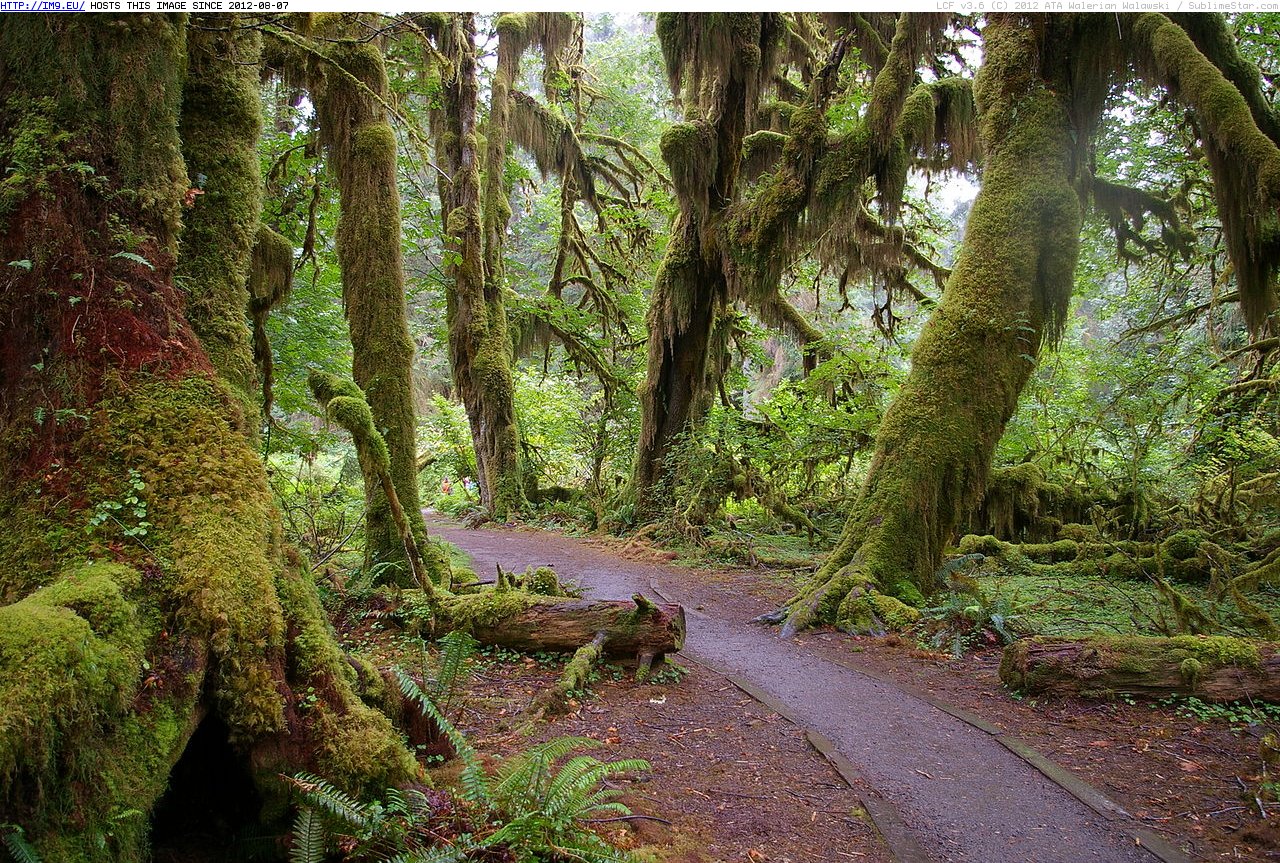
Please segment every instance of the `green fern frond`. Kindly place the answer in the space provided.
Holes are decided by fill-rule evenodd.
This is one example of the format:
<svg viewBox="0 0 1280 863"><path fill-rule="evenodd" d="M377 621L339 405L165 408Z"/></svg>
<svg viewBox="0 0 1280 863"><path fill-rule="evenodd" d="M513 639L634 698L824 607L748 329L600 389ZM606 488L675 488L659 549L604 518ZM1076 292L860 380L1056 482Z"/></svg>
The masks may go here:
<svg viewBox="0 0 1280 863"><path fill-rule="evenodd" d="M557 761L570 753L580 749L598 747L600 743L590 738L567 736L554 739L532 747L524 753L510 759L499 768L496 785L492 788L492 796L502 804L511 807L537 808L551 780L551 766Z"/></svg>
<svg viewBox="0 0 1280 863"><path fill-rule="evenodd" d="M344 826L359 830L367 829L371 823L368 808L324 779L307 773L298 773L286 779L298 789L304 801L312 807L331 817Z"/></svg>
<svg viewBox="0 0 1280 863"><path fill-rule="evenodd" d="M0 831L2 835L0 839L13 859L14 863L41 863L41 859L33 846L27 842L23 829L19 826L10 824L0 825Z"/></svg>
<svg viewBox="0 0 1280 863"><path fill-rule="evenodd" d="M322 819L317 811L308 806L303 806L299 811L294 821L291 833L292 840L289 855L289 863L324 863L327 832Z"/></svg>
<svg viewBox="0 0 1280 863"><path fill-rule="evenodd" d="M480 643L466 631L456 630L438 640L441 647L438 671L432 685L431 698L442 706L442 712L447 712L458 691L460 683L466 679L466 673L469 663L476 656Z"/></svg>
<svg viewBox="0 0 1280 863"><path fill-rule="evenodd" d="M443 714L410 676L398 667L391 670L404 697L416 704L425 716L433 720L452 745L459 758L463 761L464 768L459 778L459 783L465 800L473 804L488 805L490 801L487 781L476 751L461 733Z"/></svg>
<svg viewBox="0 0 1280 863"><path fill-rule="evenodd" d="M477 850L475 845L464 836L452 845L403 853L391 858L386 859L385 863L460 863L467 860L472 851Z"/></svg>

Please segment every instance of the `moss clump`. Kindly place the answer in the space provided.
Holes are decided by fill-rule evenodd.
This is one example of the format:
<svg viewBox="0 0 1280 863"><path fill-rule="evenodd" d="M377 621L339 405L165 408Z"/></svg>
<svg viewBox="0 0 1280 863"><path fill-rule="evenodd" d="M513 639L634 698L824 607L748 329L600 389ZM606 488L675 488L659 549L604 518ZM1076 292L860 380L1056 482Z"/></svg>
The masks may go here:
<svg viewBox="0 0 1280 863"><path fill-rule="evenodd" d="M134 605L125 598L124 590L138 587L138 573L120 565L92 564L66 572L54 583L13 604L0 607L0 702L7 706L0 714L0 786L39 788L42 776L61 758L75 761L77 745L106 718L125 709L141 676L145 637Z"/></svg>
<svg viewBox="0 0 1280 863"><path fill-rule="evenodd" d="M422 771L404 746L387 716L359 701L352 701L344 712L338 713L323 705L316 706L314 724L320 746L317 756L317 770L329 780L353 794L380 793L411 778L421 778Z"/></svg>
<svg viewBox="0 0 1280 863"><path fill-rule="evenodd" d="M1201 545L1210 538L1201 530L1188 529L1176 532L1164 540L1161 544L1161 552L1173 561L1183 561L1195 557L1199 552Z"/></svg>
<svg viewBox="0 0 1280 863"><path fill-rule="evenodd" d="M519 579L520 586L525 590L536 595L556 597L561 597L567 595L556 573L551 567L529 568Z"/></svg>
<svg viewBox="0 0 1280 863"><path fill-rule="evenodd" d="M1183 680L1190 689L1194 690L1201 677L1203 670L1203 664L1197 659L1190 657L1182 661L1179 667L1180 674Z"/></svg>
<svg viewBox="0 0 1280 863"><path fill-rule="evenodd" d="M439 608L440 615L449 621L448 628L474 633L477 628L490 628L536 604L540 601L555 601L549 598L543 598L518 590L495 590L472 594L442 597Z"/></svg>
<svg viewBox="0 0 1280 863"><path fill-rule="evenodd" d="M1009 543L1004 542L991 535L978 536L973 533L960 538L958 549L961 554L981 554L989 556L996 556L1004 553L1011 547Z"/></svg>

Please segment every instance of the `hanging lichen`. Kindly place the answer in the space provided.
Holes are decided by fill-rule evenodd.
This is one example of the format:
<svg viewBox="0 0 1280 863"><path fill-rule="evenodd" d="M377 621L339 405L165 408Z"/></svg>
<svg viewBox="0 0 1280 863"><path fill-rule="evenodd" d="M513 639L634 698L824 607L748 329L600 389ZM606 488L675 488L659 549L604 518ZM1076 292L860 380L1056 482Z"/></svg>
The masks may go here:
<svg viewBox="0 0 1280 863"><path fill-rule="evenodd" d="M1201 129L1205 152L1214 180L1214 192L1227 250L1233 264L1243 310L1250 327L1259 328L1276 306L1276 277L1280 262L1280 221L1275 214L1280 198L1280 146L1259 128L1246 98L1198 48L1184 30L1161 13L1139 15L1132 23L1132 34L1137 45L1139 66L1153 81L1167 87L1174 97L1190 107Z"/></svg>

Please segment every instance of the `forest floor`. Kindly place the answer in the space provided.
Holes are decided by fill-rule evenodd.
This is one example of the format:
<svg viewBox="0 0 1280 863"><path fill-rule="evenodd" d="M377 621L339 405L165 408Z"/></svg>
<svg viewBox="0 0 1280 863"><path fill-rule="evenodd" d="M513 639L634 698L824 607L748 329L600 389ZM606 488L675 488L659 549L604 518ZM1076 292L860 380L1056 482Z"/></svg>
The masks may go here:
<svg viewBox="0 0 1280 863"><path fill-rule="evenodd" d="M578 540L543 532L503 529L468 530L438 522L431 528L473 555L478 571L547 564L598 596L660 593L687 606L691 651L711 668L678 659L690 672L681 683L671 671L642 686L612 668L568 717L535 727L534 738L576 733L604 741L603 757L647 757L655 769L625 790L635 812L672 822L641 819L618 822L616 836L626 844L652 845L672 861L797 860L891 860L864 811L879 800L896 811L926 860L1155 860L1141 845L1145 828L1198 860L1280 860L1280 820L1261 816L1253 794L1259 783L1258 727L1233 727L1224 714L1186 704L1181 711L1139 703L1017 699L1001 687L996 676L999 650L985 650L961 659L922 650L898 637L856 638L828 631L809 632L789 643L749 619L787 598L787 582L764 570L708 570L672 566L667 551L608 539ZM478 678L462 725L490 752L510 751L530 742L524 714L535 691L554 682L558 666L539 657L493 656ZM1015 736L1089 783L1126 811L1106 817L1084 806L998 742ZM723 674L761 689L803 726L824 733L857 770L851 787L810 747L801 729L735 687ZM985 732L933 707L938 702L975 714Z"/></svg>

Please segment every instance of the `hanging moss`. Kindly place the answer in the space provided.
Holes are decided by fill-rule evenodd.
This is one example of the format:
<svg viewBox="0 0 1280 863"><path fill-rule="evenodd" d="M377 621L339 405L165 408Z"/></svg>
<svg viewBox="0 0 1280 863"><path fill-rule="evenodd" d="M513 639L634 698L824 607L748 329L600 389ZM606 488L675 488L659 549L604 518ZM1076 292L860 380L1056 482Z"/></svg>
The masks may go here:
<svg viewBox="0 0 1280 863"><path fill-rule="evenodd" d="M1276 276L1280 261L1280 236L1273 213L1280 199L1280 147L1258 127L1246 98L1196 46L1185 30L1160 13L1139 15L1133 22L1132 31L1139 49L1139 65L1151 81L1167 87L1174 97L1191 108L1203 133L1206 153L1213 176L1215 197L1247 322L1256 330L1276 306Z"/></svg>
<svg viewBox="0 0 1280 863"><path fill-rule="evenodd" d="M289 240L265 225L260 225L253 251L248 282L250 314L253 322L253 358L260 372L262 392L262 415L269 418L273 401L274 373L274 361L267 331L267 320L272 309L284 302L292 286L293 266L293 247Z"/></svg>
<svg viewBox="0 0 1280 863"><path fill-rule="evenodd" d="M255 30L227 27L222 16L195 15L188 42L188 66L184 86L180 133L190 188L176 279L188 297L187 317L220 374L226 379L244 406L247 433L256 439L258 426L257 389L245 317L251 258L261 210L261 179L257 145L261 122L257 65L261 40Z"/></svg>
<svg viewBox="0 0 1280 863"><path fill-rule="evenodd" d="M985 31L986 60L976 84L986 162L983 185L967 223L964 244L939 306L925 327L913 351L911 375L881 421L873 463L840 542L808 588L793 601L787 632L829 615L853 584L870 583L879 591L916 606L936 586L933 578L958 517L981 494L994 448L1032 370L1041 342L1059 332L1070 292L1081 220L1080 204L1073 187L1074 141L1060 82L1049 79L1057 70L1041 57L1042 37L1020 17L994 16Z"/></svg>

